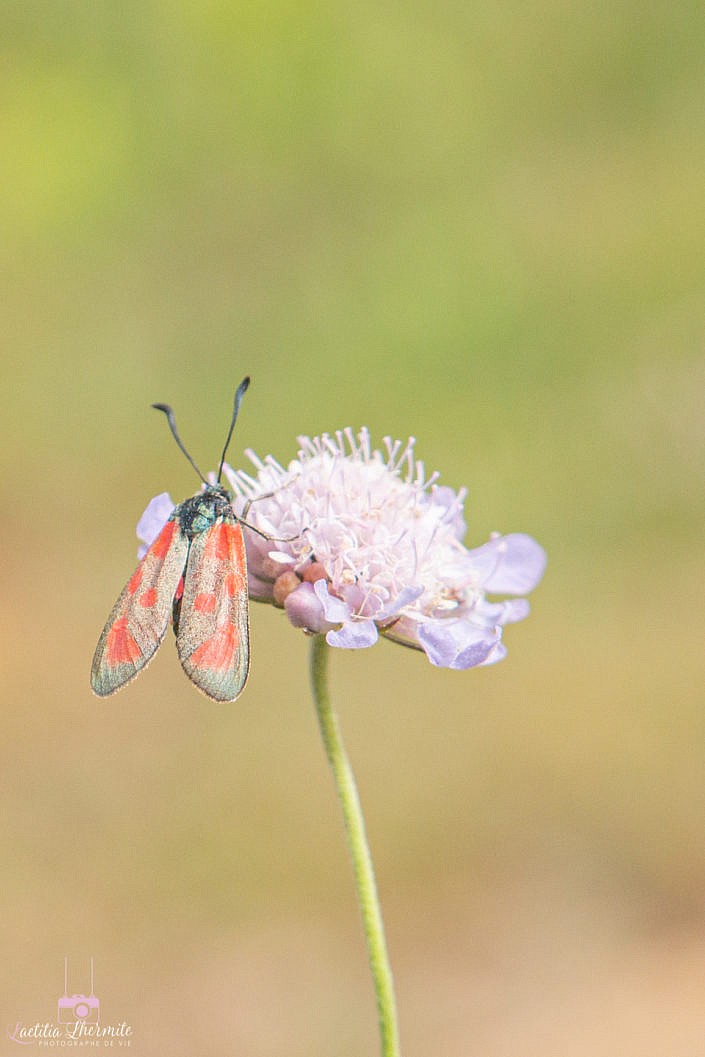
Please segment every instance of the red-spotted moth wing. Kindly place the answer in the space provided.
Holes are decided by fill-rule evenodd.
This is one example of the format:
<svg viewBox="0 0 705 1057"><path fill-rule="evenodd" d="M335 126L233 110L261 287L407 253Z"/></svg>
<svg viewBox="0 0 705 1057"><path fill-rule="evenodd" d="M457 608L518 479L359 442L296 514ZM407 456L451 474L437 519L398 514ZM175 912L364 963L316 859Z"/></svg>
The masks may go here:
<svg viewBox="0 0 705 1057"><path fill-rule="evenodd" d="M172 605L184 568L190 544L177 518L178 507L147 552L123 590L109 616L98 643L92 663L91 680L92 689L99 696L111 695L136 677L152 658L165 636L172 610Z"/></svg>
<svg viewBox="0 0 705 1057"><path fill-rule="evenodd" d="M229 508L222 511L211 527L195 536L190 545L178 620L177 649L182 666L194 685L210 698L219 701L234 701L244 689L249 670L249 633L246 559L242 528Z"/></svg>

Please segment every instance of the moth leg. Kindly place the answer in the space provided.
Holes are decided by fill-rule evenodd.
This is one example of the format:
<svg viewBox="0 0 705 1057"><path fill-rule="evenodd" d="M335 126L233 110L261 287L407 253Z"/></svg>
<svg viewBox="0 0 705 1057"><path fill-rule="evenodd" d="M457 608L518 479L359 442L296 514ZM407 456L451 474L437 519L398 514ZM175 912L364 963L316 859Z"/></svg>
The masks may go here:
<svg viewBox="0 0 705 1057"><path fill-rule="evenodd" d="M266 540L276 542L294 542L302 537L304 530L298 535L290 537L276 537L264 532L248 522L246 519L252 505L258 501L274 497L292 482L286 482L288 483L275 490L252 497L247 500L243 508L243 512L241 516L237 516L237 520L245 527L254 532Z"/></svg>

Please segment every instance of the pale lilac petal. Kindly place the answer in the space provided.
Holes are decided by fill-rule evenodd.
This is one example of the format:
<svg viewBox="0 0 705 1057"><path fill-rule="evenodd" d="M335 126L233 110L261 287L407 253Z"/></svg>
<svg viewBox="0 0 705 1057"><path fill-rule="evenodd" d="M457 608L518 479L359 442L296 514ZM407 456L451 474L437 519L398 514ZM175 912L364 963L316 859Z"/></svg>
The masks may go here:
<svg viewBox="0 0 705 1057"><path fill-rule="evenodd" d="M355 583L349 584L335 585L334 589L343 601L348 614L354 614L358 617L364 617L370 619L376 619L376 614L381 605L378 599L372 595L367 597L360 587Z"/></svg>
<svg viewBox="0 0 705 1057"><path fill-rule="evenodd" d="M507 600L497 603L490 603L484 600L477 603L473 609L473 617L481 617L489 626L502 625L517 622L527 617L530 611L530 604L525 598Z"/></svg>
<svg viewBox="0 0 705 1057"><path fill-rule="evenodd" d="M546 564L546 554L542 547L530 536L520 533L514 533L490 542L486 547L496 546L499 559L495 569L484 583L485 589L491 593L524 594L534 589L543 576Z"/></svg>
<svg viewBox="0 0 705 1057"><path fill-rule="evenodd" d="M467 646L457 654L450 667L455 670L465 670L477 666L492 663L500 658L496 656L498 644L496 640L485 640L485 641Z"/></svg>
<svg viewBox="0 0 705 1057"><path fill-rule="evenodd" d="M406 587L389 603L375 615L375 620L382 621L388 619L396 615L403 608L409 605L422 595L424 590L422 586L416 587Z"/></svg>
<svg viewBox="0 0 705 1057"><path fill-rule="evenodd" d="M297 563L297 559L291 555L278 550L271 550L267 552L267 557L276 564L282 565L294 565Z"/></svg>
<svg viewBox="0 0 705 1057"><path fill-rule="evenodd" d="M428 621L420 625L418 635L419 642L434 666L465 669L479 665L486 661L499 641L499 631L490 632L485 628L478 627L462 620L447 620L443 621Z"/></svg>
<svg viewBox="0 0 705 1057"><path fill-rule="evenodd" d="M322 579L315 582L313 586L315 593L323 608L324 613L327 620L334 624L342 623L349 619L351 615L350 611L346 603L339 599L329 594L327 582Z"/></svg>
<svg viewBox="0 0 705 1057"><path fill-rule="evenodd" d="M435 485L433 491L433 501L447 510L446 519L453 527L454 533L457 539L462 539L466 531L466 524L462 514L463 501L467 493L463 490L459 496L454 490L447 486Z"/></svg>
<svg viewBox="0 0 705 1057"><path fill-rule="evenodd" d="M488 656L479 666L489 666L499 662L505 658L507 654L507 650L503 642L498 642Z"/></svg>
<svg viewBox="0 0 705 1057"><path fill-rule="evenodd" d="M360 621L351 621L345 624L338 630L329 631L326 636L326 640L329 645L336 647L351 649L367 648L374 645L378 639L378 630L373 620L362 620Z"/></svg>
<svg viewBox="0 0 705 1057"><path fill-rule="evenodd" d="M168 493L164 492L152 498L138 521L136 535L142 542L138 550L138 558L142 558L168 520L175 507L174 503Z"/></svg>

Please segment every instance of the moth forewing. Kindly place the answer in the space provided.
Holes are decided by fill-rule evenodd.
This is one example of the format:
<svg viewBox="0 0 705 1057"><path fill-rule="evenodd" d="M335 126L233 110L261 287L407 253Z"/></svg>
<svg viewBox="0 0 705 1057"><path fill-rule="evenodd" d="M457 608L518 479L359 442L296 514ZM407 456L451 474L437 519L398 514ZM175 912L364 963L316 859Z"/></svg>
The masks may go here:
<svg viewBox="0 0 705 1057"><path fill-rule="evenodd" d="M184 670L193 683L208 696L217 701L234 701L244 689L249 671L249 627L246 558L242 528L229 509L220 514L212 526L192 539L186 569L177 635L177 650Z"/></svg>
<svg viewBox="0 0 705 1057"><path fill-rule="evenodd" d="M130 682L149 663L167 632L173 599L183 572L188 550L188 540L173 514L154 541L121 593L109 616L99 640L93 659L91 671L91 687L98 696L109 696Z"/></svg>

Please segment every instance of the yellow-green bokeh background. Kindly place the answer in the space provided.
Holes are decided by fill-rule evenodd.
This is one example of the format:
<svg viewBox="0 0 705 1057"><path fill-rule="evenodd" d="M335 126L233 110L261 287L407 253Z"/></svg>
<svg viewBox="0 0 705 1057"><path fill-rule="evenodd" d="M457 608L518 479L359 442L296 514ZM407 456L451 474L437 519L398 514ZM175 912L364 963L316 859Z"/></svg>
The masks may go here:
<svg viewBox="0 0 705 1057"><path fill-rule="evenodd" d="M188 687L169 641L147 673L119 697L100 703L88 691L89 660L107 612L134 563L134 525L148 498L164 488L181 500L196 482L149 403L169 400L196 460L213 468L227 424L233 388L246 372L253 376L230 456L236 466L246 445L288 460L298 434L367 424L375 437L417 435L419 456L451 486L469 485L468 543L480 544L491 530L530 532L547 547L550 566L528 622L508 629L509 658L496 668L463 674L434 670L422 656L389 645L332 656L332 686L360 783L383 898L407 1057L692 1057L705 1051L705 736L703 642L705 164L702 5L604 2L341 4L12 0L3 6L0 111L3 394L2 833L2 1024L53 1018L67 953L75 991L87 989L86 960L94 954L104 1019L131 1021L137 1057L359 1057L376 1052L375 1012L341 825L308 694L306 641L273 609L254 608L252 682L237 705L217 708Z"/></svg>

